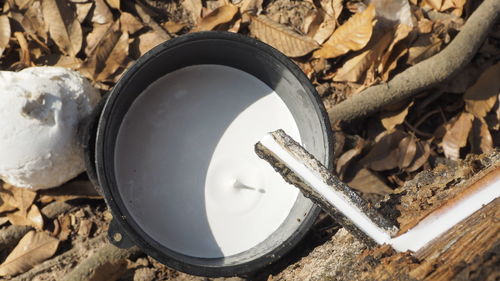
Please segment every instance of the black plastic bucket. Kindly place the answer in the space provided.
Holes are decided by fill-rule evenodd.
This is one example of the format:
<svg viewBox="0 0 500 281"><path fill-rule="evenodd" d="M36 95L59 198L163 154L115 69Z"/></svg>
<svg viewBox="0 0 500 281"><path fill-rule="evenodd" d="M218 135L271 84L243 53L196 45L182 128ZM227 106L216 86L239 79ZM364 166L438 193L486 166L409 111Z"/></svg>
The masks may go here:
<svg viewBox="0 0 500 281"><path fill-rule="evenodd" d="M115 150L119 129L125 115L138 96L151 84L165 75L190 66L207 64L227 66L241 70L259 79L276 92L291 112L297 124L304 146L327 166L331 166L332 150L332 142L329 122L323 105L311 83L299 68L285 56L273 48L259 41L233 33L217 32L200 32L177 37L156 47L138 60L123 76L108 96L103 107L98 109L93 122L88 123L86 138L86 154L89 176L102 192L114 217L109 230L110 241L120 247L139 246L149 255L170 267L190 274L213 277L241 275L256 271L280 258L304 237L319 213L319 208L306 198L299 194L288 216L278 229L257 246L238 254L213 258L200 258L177 252L167 247L150 236L147 230L142 228L131 213L135 212L126 203L115 175ZM169 189L168 181L163 188ZM137 186L138 191L147 192ZM161 213L157 219L161 221ZM195 76L192 83L196 83Z"/></svg>

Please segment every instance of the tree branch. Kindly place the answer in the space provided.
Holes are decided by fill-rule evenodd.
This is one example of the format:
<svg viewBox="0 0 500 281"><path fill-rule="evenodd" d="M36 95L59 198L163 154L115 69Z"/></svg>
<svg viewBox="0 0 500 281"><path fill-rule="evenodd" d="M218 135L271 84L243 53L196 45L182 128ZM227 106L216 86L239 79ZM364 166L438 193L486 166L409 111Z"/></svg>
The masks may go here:
<svg viewBox="0 0 500 281"><path fill-rule="evenodd" d="M393 79L386 83L373 86L332 107L328 111L331 123L334 124L340 121L348 121L363 117L376 112L385 106L395 102L401 101L450 78L470 62L477 51L484 41L489 31L494 25L500 17L500 1L496 0L485 0L470 17L454 40L444 49L440 52L432 57L417 64L396 75Z"/></svg>

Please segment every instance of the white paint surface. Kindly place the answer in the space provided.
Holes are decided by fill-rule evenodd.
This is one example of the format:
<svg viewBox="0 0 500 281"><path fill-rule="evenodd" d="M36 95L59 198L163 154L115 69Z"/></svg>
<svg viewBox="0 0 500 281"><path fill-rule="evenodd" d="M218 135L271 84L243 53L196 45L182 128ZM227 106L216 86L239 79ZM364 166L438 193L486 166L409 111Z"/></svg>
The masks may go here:
<svg viewBox="0 0 500 281"><path fill-rule="evenodd" d="M357 207L349 202L345 195L329 186L325 183L311 170L295 158L278 144L270 134L266 134L259 142L270 150L307 184L327 200L333 206L348 218L355 225L378 244L389 244L396 250L402 252L409 250L415 252L423 248L430 242L443 234L457 224L500 196L500 177L499 177L472 193L460 199L444 209L441 209L436 212L432 213L421 221L414 227L402 235L392 238L387 232L380 228L367 216Z"/></svg>
<svg viewBox="0 0 500 281"><path fill-rule="evenodd" d="M390 244L398 251L405 251L410 250L415 252L419 250L434 239L445 233L455 225L465 219L484 206L500 196L500 178L497 179L466 197L462 198L454 204L443 210L439 210L439 213L432 213L421 221L414 227L405 233L391 240Z"/></svg>
<svg viewBox="0 0 500 281"><path fill-rule="evenodd" d="M287 167L300 177L307 185L311 187L320 194L332 205L338 210L361 230L379 244L387 243L390 239L390 235L384 230L380 228L354 204L350 204L348 198L342 193L334 189L325 183L320 177L316 176L314 172L308 168L301 162L296 159L278 144L270 134L266 134L259 142L266 147L285 163Z"/></svg>
<svg viewBox="0 0 500 281"><path fill-rule="evenodd" d="M149 87L136 99L126 115L119 131L115 152L115 167L118 187L128 210L139 225L155 240L174 251L191 256L210 258L234 255L250 249L263 241L276 230L288 215L297 198L299 192L283 181L270 165L258 158L254 152L254 145L264 134L283 127L295 138L300 140L298 129L291 113L276 93L261 81L246 73L233 68L217 65L202 65L184 68L164 76Z"/></svg>
<svg viewBox="0 0 500 281"><path fill-rule="evenodd" d="M31 67L18 72L0 71L0 178L5 181L15 186L36 189L42 189L58 186L84 171L83 148L77 143L77 127L79 122L90 113L101 97L99 93L91 86L87 80L74 71L58 67Z"/></svg>

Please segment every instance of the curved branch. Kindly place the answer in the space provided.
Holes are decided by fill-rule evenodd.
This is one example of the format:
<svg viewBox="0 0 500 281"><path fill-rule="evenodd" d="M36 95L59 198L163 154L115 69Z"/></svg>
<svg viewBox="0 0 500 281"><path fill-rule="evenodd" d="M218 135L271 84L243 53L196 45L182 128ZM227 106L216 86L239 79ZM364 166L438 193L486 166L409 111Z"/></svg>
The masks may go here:
<svg viewBox="0 0 500 281"><path fill-rule="evenodd" d="M496 0L484 0L484 2L477 8L464 25L454 40L444 49L436 55L409 68L397 75L389 82L373 86L332 107L328 111L331 123L334 124L340 121L348 121L369 115L378 111L385 106L405 99L446 80L451 77L470 62L477 51L484 41L489 31L495 24L500 16L500 1Z"/></svg>

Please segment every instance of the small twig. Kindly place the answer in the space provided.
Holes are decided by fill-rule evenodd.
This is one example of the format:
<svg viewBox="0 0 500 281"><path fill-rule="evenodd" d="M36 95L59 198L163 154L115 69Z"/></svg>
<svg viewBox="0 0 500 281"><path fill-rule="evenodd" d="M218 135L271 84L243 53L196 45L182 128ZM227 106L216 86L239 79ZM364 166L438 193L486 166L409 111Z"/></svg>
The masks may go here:
<svg viewBox="0 0 500 281"><path fill-rule="evenodd" d="M435 114L440 112L440 109L436 109L428 112L416 122L413 126L416 128L417 128L425 121L431 116Z"/></svg>
<svg viewBox="0 0 500 281"><path fill-rule="evenodd" d="M418 134L427 138L432 138L433 136L432 134L424 132L411 125L410 123L405 120L404 119L404 124L412 131L417 134Z"/></svg>

